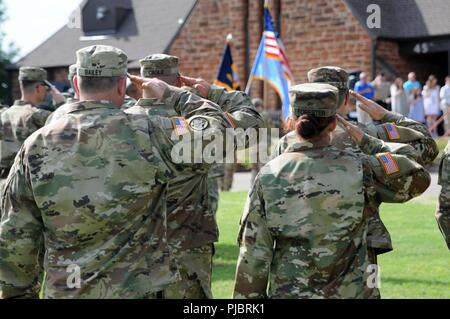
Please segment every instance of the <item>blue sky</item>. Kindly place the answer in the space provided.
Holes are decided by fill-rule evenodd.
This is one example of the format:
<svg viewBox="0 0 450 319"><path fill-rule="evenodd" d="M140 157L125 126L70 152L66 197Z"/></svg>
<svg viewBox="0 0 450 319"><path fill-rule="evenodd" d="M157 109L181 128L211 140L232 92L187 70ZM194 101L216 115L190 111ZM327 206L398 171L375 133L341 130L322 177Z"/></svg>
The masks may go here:
<svg viewBox="0 0 450 319"><path fill-rule="evenodd" d="M6 34L6 42L13 41L20 49L20 53L19 58L27 54L43 42L52 35L64 25L66 24L70 15L78 6L82 0L4 0L7 8L7 13L8 19L3 26L3 30Z"/></svg>

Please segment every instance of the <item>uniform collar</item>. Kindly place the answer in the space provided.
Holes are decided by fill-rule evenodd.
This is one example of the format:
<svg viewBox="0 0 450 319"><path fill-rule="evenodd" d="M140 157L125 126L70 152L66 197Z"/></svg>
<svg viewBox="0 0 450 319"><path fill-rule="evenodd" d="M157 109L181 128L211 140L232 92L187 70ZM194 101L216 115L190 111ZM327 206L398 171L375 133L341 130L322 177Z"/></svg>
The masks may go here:
<svg viewBox="0 0 450 319"><path fill-rule="evenodd" d="M119 109L119 107L118 107L110 101L104 100L90 100L86 101L79 101L75 103L71 104L70 104L68 113L78 111L103 108L120 110Z"/></svg>
<svg viewBox="0 0 450 319"><path fill-rule="evenodd" d="M295 142L288 146L286 152L297 152L302 151L319 148L323 148L331 145L330 139L312 140L308 141L304 140L302 140L297 137L297 139Z"/></svg>
<svg viewBox="0 0 450 319"><path fill-rule="evenodd" d="M23 106L28 105L35 106L31 103L23 100L15 100L13 105L18 106Z"/></svg>
<svg viewBox="0 0 450 319"><path fill-rule="evenodd" d="M136 105L146 107L151 107L168 108L173 109L165 104L165 103L160 102L158 99L150 98L142 98L137 101Z"/></svg>

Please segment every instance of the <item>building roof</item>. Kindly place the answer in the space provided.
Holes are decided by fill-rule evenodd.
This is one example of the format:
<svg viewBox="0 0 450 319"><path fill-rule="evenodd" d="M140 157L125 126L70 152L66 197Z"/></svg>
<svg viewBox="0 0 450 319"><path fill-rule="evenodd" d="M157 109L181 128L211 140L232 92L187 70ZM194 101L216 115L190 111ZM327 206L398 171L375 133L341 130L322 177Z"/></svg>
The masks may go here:
<svg viewBox="0 0 450 319"><path fill-rule="evenodd" d="M450 35L450 7L449 0L345 0L353 13L371 35L382 38L397 39L411 39ZM370 4L378 4L381 9L381 28L377 29L369 29L366 22L368 17L371 13L367 13L367 9Z"/></svg>
<svg viewBox="0 0 450 319"><path fill-rule="evenodd" d="M139 68L139 59L153 53L163 53L167 51L196 4L198 0L131 0L133 12L127 16L116 33L104 39L97 37L85 37L81 28L70 28L67 24L38 47L10 67L13 69L28 65L47 68L68 66L74 63L76 58L75 52L81 48L96 44L109 45L120 48L129 56L129 68ZM85 0L81 5L82 9L86 4Z"/></svg>

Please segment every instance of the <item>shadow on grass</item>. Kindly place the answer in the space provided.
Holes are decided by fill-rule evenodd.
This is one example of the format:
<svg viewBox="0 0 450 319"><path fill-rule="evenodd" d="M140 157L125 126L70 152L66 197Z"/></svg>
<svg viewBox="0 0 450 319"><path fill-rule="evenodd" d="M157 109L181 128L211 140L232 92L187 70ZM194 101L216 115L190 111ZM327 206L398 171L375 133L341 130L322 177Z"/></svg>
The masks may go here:
<svg viewBox="0 0 450 319"><path fill-rule="evenodd" d="M382 281L398 285L407 284L418 284L429 285L430 287L435 285L448 287L450 286L450 282L446 282L433 280L420 279L408 278L402 278L386 277L382 277Z"/></svg>

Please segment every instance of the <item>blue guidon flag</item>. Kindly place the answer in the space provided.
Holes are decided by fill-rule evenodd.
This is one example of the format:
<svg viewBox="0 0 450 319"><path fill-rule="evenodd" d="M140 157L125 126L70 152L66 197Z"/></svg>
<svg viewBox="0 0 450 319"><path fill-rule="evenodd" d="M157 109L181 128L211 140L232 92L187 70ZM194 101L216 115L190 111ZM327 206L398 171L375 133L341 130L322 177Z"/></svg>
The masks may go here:
<svg viewBox="0 0 450 319"><path fill-rule="evenodd" d="M237 70L234 64L231 52L231 48L228 42L225 47L224 53L222 59L222 61L218 73L217 78L213 83L217 85L225 88L229 91L237 90L241 90L240 86L240 82L239 78L237 74Z"/></svg>

